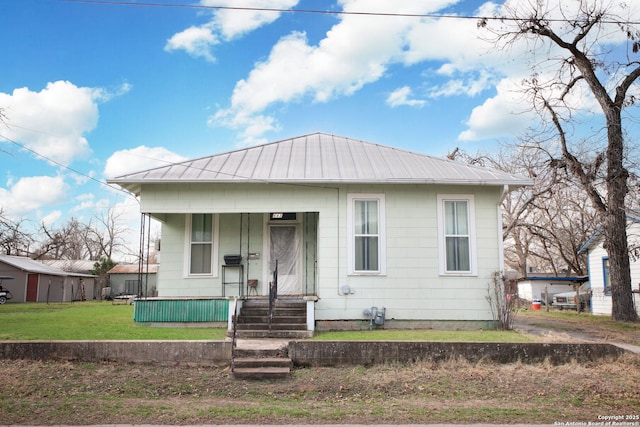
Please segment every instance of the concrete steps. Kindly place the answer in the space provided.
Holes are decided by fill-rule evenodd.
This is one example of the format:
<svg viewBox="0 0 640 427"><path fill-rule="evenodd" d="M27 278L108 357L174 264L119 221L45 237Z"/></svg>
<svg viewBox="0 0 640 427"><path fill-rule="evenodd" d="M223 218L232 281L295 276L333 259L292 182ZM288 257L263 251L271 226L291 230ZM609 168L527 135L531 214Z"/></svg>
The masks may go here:
<svg viewBox="0 0 640 427"><path fill-rule="evenodd" d="M234 358L232 368L232 374L235 379L256 380L272 380L285 378L290 375L293 364L287 353L286 347L288 339L300 339L312 336L312 331L307 331L307 324L306 301L294 301L280 300L275 303L271 326L269 324L269 301L264 299L249 299L244 301L236 325L236 335L238 343L234 352Z"/></svg>
<svg viewBox="0 0 640 427"><path fill-rule="evenodd" d="M273 317L269 327L269 302L263 299L255 300L249 299L244 302L238 317L237 328L237 336L240 338L279 338L300 339L312 336L311 332L307 330L307 323L306 302L302 301L276 301L274 308Z"/></svg>
<svg viewBox="0 0 640 427"><path fill-rule="evenodd" d="M287 356L286 345L283 341L277 340L259 340L255 341L241 341L235 351L235 356L232 368L232 374L235 379L252 380L271 380L287 378L291 374L291 370L293 366L292 360Z"/></svg>

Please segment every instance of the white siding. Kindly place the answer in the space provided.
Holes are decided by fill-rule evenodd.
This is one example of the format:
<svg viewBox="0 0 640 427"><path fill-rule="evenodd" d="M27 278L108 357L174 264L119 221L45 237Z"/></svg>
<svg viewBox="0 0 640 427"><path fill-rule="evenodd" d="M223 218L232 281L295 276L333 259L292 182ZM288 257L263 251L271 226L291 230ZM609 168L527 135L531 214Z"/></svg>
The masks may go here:
<svg viewBox="0 0 640 427"><path fill-rule="evenodd" d="M493 320L486 297L493 273L501 269L497 206L501 188L491 187L408 185L344 185L334 188L315 188L307 186L268 184L246 184L228 185L186 184L169 187L165 185L145 185L142 192L142 210L164 218L162 237L162 266L158 280L159 296L210 296L220 294L220 278L188 279L183 277L183 263L185 213L220 213L220 256L228 252L226 246L237 247L238 216L226 216L222 213L263 212L318 212L318 300L315 313L318 320L363 319L363 311L371 307L386 307L388 319L411 320ZM386 213L387 273L383 276L356 276L347 274L346 200L349 193L385 193ZM475 194L477 253L478 274L474 276L440 276L438 270L439 255L437 242L438 226L436 207L438 194ZM252 221L252 246L262 239L260 221ZM344 295L341 288L347 285L353 290L352 294Z"/></svg>
<svg viewBox="0 0 640 427"><path fill-rule="evenodd" d="M589 277L591 285L592 295L592 313L602 315L611 315L612 311L612 296L604 294L604 284L603 259L608 256L607 251L603 248L602 239L599 239L589 248L588 255ZM640 282L640 260L635 260L631 257L630 261L631 265L630 268L632 287L637 290ZM640 225L634 222L627 230L630 245L637 245L637 240L640 233ZM640 296L636 293L634 297L636 309L640 315Z"/></svg>
<svg viewBox="0 0 640 427"><path fill-rule="evenodd" d="M534 299L540 299L544 302L542 295L546 289L549 295L549 303L552 303L552 296L558 293L574 291L575 287L571 283L563 282L556 282L544 280L524 280L518 283L518 294L520 298L530 301Z"/></svg>

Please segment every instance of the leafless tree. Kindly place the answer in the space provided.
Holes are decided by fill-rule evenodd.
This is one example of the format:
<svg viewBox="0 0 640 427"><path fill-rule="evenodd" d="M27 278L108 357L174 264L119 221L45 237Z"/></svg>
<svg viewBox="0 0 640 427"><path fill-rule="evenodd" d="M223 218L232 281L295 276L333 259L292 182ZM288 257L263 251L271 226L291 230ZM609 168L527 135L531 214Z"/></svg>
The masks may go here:
<svg viewBox="0 0 640 427"><path fill-rule="evenodd" d="M481 20L478 25L491 31L499 48L508 48L522 41L530 43L533 73L525 84L541 123L539 140L552 141L559 149L551 165L569 172L580 184L588 196L599 217L610 260L610 273L612 292L612 316L614 320L637 321L632 294L628 245L626 231L626 201L630 173L625 158L625 149L631 143L624 137L623 112L634 104L640 70L638 54L640 50L640 23L620 14L633 12L625 3L590 0L539 0L519 3L505 8L507 15L500 20ZM577 129L585 101L590 97L595 100L593 108L599 108L604 118L602 144L598 144L599 131L581 135ZM588 153L581 153L575 149L586 141L592 144ZM621 41L626 40L625 51L613 51L613 46Z"/></svg>
<svg viewBox="0 0 640 427"><path fill-rule="evenodd" d="M503 231L505 262L507 267L516 271L524 278L531 271L552 273L559 276L571 274L586 275L586 259L578 254L580 248L599 226L594 210L585 194L577 188L566 174L550 166L550 156L538 147L533 148L521 146L504 146L496 154L471 155L456 148L448 157L472 164L490 167L514 174L531 178L534 182L533 186L520 188L512 192L503 202Z"/></svg>
<svg viewBox="0 0 640 427"><path fill-rule="evenodd" d="M37 259L79 260L98 260L100 253L100 249L89 238L92 232L92 226L91 221L87 224L80 222L77 218L72 218L59 229L55 229L43 223L40 228L42 239L40 245L34 252L32 258Z"/></svg>
<svg viewBox="0 0 640 427"><path fill-rule="evenodd" d="M98 215L85 223L73 217L58 229L42 224L40 231L41 241L31 256L35 259L88 260L112 259L116 251L123 252L127 251L126 242L124 237L128 230L122 223L121 214L110 208L102 214Z"/></svg>
<svg viewBox="0 0 640 427"><path fill-rule="evenodd" d="M87 237L91 242L93 246L99 249L98 258L103 257L111 260L115 252L132 252L128 249L124 235L128 230L123 224L123 213L119 212L115 208L110 208L94 218L97 224L90 229Z"/></svg>
<svg viewBox="0 0 640 427"><path fill-rule="evenodd" d="M4 212L0 207L0 252L1 252L7 255L27 255L34 240L30 233L25 230L25 219L13 219L4 213Z"/></svg>

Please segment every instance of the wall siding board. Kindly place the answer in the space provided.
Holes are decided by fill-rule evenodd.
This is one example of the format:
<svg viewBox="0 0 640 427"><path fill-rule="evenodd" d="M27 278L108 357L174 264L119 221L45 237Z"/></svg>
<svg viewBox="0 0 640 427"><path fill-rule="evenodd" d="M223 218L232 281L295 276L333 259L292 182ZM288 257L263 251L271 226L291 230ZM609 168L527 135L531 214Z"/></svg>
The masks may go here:
<svg viewBox="0 0 640 427"><path fill-rule="evenodd" d="M142 211L166 215L162 233L162 264L158 286L159 296L219 295L220 277L197 279L183 277L184 223L186 213L220 212L220 258L226 253L236 253L240 243L232 230L239 230L239 212L254 212L251 222L251 247L262 247L262 222L255 217L270 212L318 212L318 298L315 315L317 320L360 319L364 309L376 305L385 306L395 318L445 320L491 320L492 316L485 298L492 273L501 269L499 262L497 204L501 189L486 187L430 186L412 185L340 185L339 188L315 188L287 185L238 184L233 187L209 184L180 185L177 192L164 185L144 185ZM385 194L386 213L387 276L348 276L347 271L346 200L349 193ZM475 194L476 232L478 276L442 277L438 275L438 260L436 203L438 194ZM250 266L251 272L262 274L263 253L259 262ZM350 295L340 295L342 285L349 285L354 293ZM256 277L262 282L264 277Z"/></svg>

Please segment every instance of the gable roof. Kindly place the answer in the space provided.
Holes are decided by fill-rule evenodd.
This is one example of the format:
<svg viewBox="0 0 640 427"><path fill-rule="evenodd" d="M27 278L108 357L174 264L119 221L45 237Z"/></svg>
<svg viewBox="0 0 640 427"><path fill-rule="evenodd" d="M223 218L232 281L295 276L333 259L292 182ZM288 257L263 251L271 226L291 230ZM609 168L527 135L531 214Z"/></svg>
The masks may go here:
<svg viewBox="0 0 640 427"><path fill-rule="evenodd" d="M64 276L68 274L63 271L26 257L6 255L0 255L0 261L17 269L31 273L45 274L49 275Z"/></svg>
<svg viewBox="0 0 640 427"><path fill-rule="evenodd" d="M577 254L580 255L586 252L592 247L598 246L604 238L603 234L603 228L601 225L593 234L578 250ZM632 224L640 224L640 215L636 211L631 213L626 213L627 223L627 228Z"/></svg>
<svg viewBox="0 0 640 427"><path fill-rule="evenodd" d="M280 141L186 161L125 175L108 180L138 195L141 185L147 183L241 183L245 182L284 183L360 183L453 184L488 185L520 187L533 184L532 180L502 172L363 141L321 133L316 133Z"/></svg>
<svg viewBox="0 0 640 427"><path fill-rule="evenodd" d="M0 262L4 263L8 265L28 273L44 274L46 275L70 277L96 277L92 275L73 272L65 271L32 259L25 257L6 255L0 255Z"/></svg>

